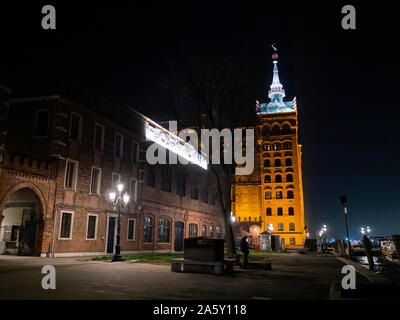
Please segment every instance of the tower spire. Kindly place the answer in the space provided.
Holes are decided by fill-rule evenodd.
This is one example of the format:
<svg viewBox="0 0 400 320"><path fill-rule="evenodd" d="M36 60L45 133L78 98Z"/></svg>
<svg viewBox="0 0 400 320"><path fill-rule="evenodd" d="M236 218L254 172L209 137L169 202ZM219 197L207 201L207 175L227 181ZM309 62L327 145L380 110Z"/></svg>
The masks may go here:
<svg viewBox="0 0 400 320"><path fill-rule="evenodd" d="M273 71L273 78L271 86L270 84L270 89L268 93L268 97L272 100L275 94L276 95L280 95L281 97L279 98L284 98L285 96L285 89L284 91L283 86L280 82L277 64L277 60L276 58L273 62L274 66Z"/></svg>

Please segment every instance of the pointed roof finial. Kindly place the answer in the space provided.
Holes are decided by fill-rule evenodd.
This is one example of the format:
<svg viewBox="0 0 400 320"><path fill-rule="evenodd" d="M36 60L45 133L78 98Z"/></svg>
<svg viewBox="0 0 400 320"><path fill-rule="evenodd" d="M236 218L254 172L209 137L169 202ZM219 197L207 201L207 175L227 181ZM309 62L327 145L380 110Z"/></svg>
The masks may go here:
<svg viewBox="0 0 400 320"><path fill-rule="evenodd" d="M273 55L272 56L274 66L273 71L273 78L272 83L270 87L270 89L268 93L268 97L271 98L274 96L280 96L280 101L284 96L285 98L285 92L279 78L277 63L278 54L276 53L277 49L276 47L273 43L271 46L274 50L275 51Z"/></svg>

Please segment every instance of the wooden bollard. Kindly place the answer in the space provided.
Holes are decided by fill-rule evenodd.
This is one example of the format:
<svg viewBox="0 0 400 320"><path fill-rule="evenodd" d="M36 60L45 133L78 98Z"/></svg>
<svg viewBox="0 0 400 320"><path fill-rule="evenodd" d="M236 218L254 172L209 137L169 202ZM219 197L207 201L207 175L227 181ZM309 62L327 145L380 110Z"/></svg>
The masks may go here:
<svg viewBox="0 0 400 320"><path fill-rule="evenodd" d="M370 271L374 271L374 264L371 247L371 243L367 235L364 235L363 238L363 242L364 246L368 261Z"/></svg>

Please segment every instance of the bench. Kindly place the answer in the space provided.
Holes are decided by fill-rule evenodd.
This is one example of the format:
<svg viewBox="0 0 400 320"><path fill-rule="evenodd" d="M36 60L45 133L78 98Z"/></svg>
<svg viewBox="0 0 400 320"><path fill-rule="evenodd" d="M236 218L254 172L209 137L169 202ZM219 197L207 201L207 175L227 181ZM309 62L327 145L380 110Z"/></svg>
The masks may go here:
<svg viewBox="0 0 400 320"><path fill-rule="evenodd" d="M223 264L218 261L208 261L190 260L182 258L170 260L171 266L171 271L178 272L186 272L205 273L222 274L223 268Z"/></svg>

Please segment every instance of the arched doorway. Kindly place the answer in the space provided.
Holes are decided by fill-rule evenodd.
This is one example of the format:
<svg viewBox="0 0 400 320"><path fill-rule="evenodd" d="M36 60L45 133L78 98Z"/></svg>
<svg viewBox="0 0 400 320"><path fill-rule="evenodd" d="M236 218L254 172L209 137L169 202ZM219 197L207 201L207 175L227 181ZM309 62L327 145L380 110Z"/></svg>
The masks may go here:
<svg viewBox="0 0 400 320"><path fill-rule="evenodd" d="M43 208L40 200L34 191L29 188L22 188L10 194L4 203L1 214L0 243L4 244L0 254L25 255L40 255L43 236L44 223L43 218Z"/></svg>

